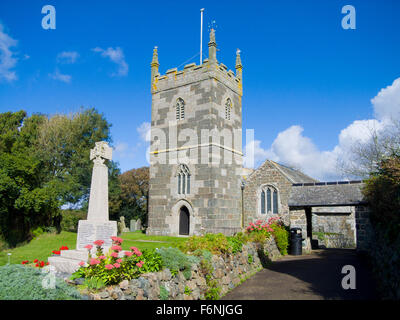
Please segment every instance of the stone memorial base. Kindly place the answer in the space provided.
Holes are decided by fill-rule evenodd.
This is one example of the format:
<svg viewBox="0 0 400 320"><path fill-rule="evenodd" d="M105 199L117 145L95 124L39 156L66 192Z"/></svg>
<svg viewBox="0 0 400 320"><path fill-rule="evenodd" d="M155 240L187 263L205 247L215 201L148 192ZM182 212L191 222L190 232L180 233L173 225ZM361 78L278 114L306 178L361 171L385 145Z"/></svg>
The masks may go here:
<svg viewBox="0 0 400 320"><path fill-rule="evenodd" d="M79 267L79 262L83 261L87 263L88 257L88 250L84 247L89 244L94 246L91 251L92 256L96 254L96 246L92 243L97 240L104 240L102 247L105 254L112 245L111 236L117 236L117 221L106 221L102 222L96 221L80 220L78 226L78 233L77 237L76 250L61 250L60 256L53 256L48 258L49 265L54 266L58 272L74 273Z"/></svg>
<svg viewBox="0 0 400 320"><path fill-rule="evenodd" d="M77 250L88 250L84 247L89 244L94 246L93 253L95 252L95 247L93 244L94 241L99 240L103 240L104 242L103 248L106 252L112 245L111 236L117 236L117 221L106 221L102 222L85 220L80 220L78 224Z"/></svg>
<svg viewBox="0 0 400 320"><path fill-rule="evenodd" d="M60 256L53 256L48 258L49 265L54 266L56 269L58 271L71 274L73 273L80 267L79 264L82 261L87 262L88 258L88 250L61 250Z"/></svg>

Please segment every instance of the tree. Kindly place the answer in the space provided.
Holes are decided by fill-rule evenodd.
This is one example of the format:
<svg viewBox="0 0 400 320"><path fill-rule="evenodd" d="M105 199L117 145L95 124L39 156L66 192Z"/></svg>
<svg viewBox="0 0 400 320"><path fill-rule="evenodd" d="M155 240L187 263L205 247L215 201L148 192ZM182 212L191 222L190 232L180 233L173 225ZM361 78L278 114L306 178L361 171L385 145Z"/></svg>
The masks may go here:
<svg viewBox="0 0 400 320"><path fill-rule="evenodd" d="M44 118L40 115L34 115L28 120L24 111L13 113L9 112L0 114L0 233L9 245L14 246L19 242L25 240L31 229L39 225L49 225L57 214L60 203L56 190L63 186L58 185L58 181L50 180L45 182L41 179L42 175L42 168L40 160L36 157L33 142L37 137L39 128Z"/></svg>
<svg viewBox="0 0 400 320"><path fill-rule="evenodd" d="M149 167L142 167L137 169L133 169L125 172L119 176L121 193L120 194L120 209L119 216L124 216L126 220L135 219L140 219L144 225L147 225L149 190Z"/></svg>
<svg viewBox="0 0 400 320"><path fill-rule="evenodd" d="M93 165L89 158L90 151L94 146L96 141L102 141L111 142L110 128L111 126L104 117L104 115L98 113L96 109L92 108L68 115L59 114L46 118L40 128L40 132L35 145L37 149L38 155L44 166L44 173L48 179L57 178L65 184L65 191L62 195L64 203L69 203L74 204L88 201L91 178L91 173ZM109 161L108 166L113 166Z"/></svg>
<svg viewBox="0 0 400 320"><path fill-rule="evenodd" d="M342 157L338 162L338 168L345 176L366 179L368 178L370 174L378 171L383 160L393 155L400 153L400 120L391 119L384 122L382 122L382 127L378 129L374 128L368 128L369 134L364 141L358 140L354 141L350 148L349 152Z"/></svg>
<svg viewBox="0 0 400 320"><path fill-rule="evenodd" d="M0 232L7 242L12 245L30 238L31 230L38 226L42 227L55 226L60 231L61 218L60 207L67 204L71 205L86 206L89 194L93 164L89 158L89 153L97 141L104 141L111 142L110 130L111 126L102 115L93 109L83 109L76 113L69 115L55 115L50 117L36 113L29 118L24 111L14 112L7 112L0 115ZM110 188L114 194L119 194L119 170L116 163L110 161L108 165L111 173Z"/></svg>

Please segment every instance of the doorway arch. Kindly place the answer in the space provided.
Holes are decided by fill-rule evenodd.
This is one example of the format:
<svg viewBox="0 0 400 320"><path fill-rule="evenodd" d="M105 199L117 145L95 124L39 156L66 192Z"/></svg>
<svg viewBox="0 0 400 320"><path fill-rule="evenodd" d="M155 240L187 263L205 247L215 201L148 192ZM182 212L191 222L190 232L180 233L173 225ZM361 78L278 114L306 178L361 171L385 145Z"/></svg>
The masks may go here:
<svg viewBox="0 0 400 320"><path fill-rule="evenodd" d="M183 205L180 209L179 212L179 235L189 235L190 231L190 215L189 211L187 207Z"/></svg>

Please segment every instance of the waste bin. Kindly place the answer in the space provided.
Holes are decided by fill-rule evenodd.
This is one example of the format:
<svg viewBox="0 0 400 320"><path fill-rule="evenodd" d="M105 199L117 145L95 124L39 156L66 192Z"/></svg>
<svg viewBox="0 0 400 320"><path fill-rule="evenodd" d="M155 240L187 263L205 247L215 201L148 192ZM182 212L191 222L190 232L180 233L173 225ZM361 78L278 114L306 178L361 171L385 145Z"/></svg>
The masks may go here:
<svg viewBox="0 0 400 320"><path fill-rule="evenodd" d="M302 255L302 229L300 228L292 228L290 229L291 243L291 255Z"/></svg>

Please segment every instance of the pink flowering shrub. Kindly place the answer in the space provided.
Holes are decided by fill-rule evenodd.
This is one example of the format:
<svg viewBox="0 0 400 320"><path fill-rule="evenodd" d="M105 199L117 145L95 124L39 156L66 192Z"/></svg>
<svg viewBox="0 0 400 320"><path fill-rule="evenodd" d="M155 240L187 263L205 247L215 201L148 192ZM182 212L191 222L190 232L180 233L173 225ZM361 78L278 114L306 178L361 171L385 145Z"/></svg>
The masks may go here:
<svg viewBox="0 0 400 320"><path fill-rule="evenodd" d="M282 220L278 217L270 217L267 221L259 219L253 223L250 223L246 230L248 237L253 241L259 242L261 243L272 236L273 236L278 248L283 256L284 255L287 254L287 250L289 243L289 233Z"/></svg>
<svg viewBox="0 0 400 320"><path fill-rule="evenodd" d="M142 252L135 247L131 247L131 251L126 251L122 253L122 249L121 245L124 239L117 237L111 237L113 243L108 253L104 253L102 247L105 241L99 240L93 242L96 247L96 256L92 256L91 251L93 247L91 244L84 247L89 251L89 257L87 262L83 261L79 263L80 268L73 274L72 279L83 277L88 279L93 278L101 279L106 285L119 283L123 280L129 280L137 277L145 271L142 270L144 262L138 257L142 256Z"/></svg>

